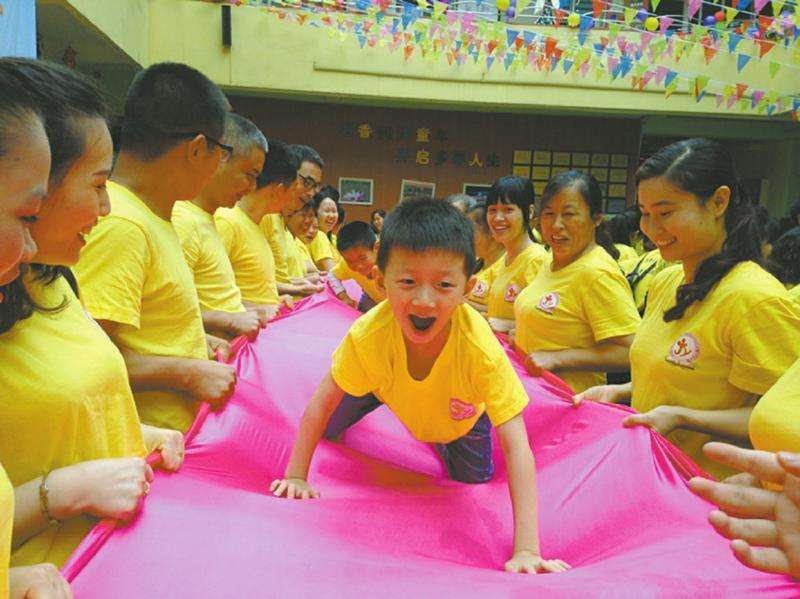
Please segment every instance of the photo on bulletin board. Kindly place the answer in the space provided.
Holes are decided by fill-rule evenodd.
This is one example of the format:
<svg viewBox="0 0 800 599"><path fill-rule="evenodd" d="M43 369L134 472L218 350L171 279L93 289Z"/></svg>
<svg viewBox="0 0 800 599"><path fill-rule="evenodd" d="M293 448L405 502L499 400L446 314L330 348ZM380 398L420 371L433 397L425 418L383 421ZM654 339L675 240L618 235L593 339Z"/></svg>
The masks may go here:
<svg viewBox="0 0 800 599"><path fill-rule="evenodd" d="M472 197L478 200L486 200L489 191L491 187L490 185L473 183L463 183L463 193Z"/></svg>
<svg viewBox="0 0 800 599"><path fill-rule="evenodd" d="M620 214L624 212L626 207L626 203L625 199L613 199L611 198L607 200L606 207L606 213L611 214Z"/></svg>
<svg viewBox="0 0 800 599"><path fill-rule="evenodd" d="M436 184L432 182L424 182L403 179L401 183L400 202L411 199L433 199L435 195Z"/></svg>
<svg viewBox="0 0 800 599"><path fill-rule="evenodd" d="M532 152L529 150L515 150L513 154L513 164L530 164L532 160Z"/></svg>
<svg viewBox="0 0 800 599"><path fill-rule="evenodd" d="M344 204L365 205L373 205L373 179L365 179L341 177L339 180L339 186L340 202Z"/></svg>
<svg viewBox="0 0 800 599"><path fill-rule="evenodd" d="M517 165L513 167L512 173L514 176L521 177L527 179L531 179L531 168L532 167L528 166Z"/></svg>
<svg viewBox="0 0 800 599"><path fill-rule="evenodd" d="M559 166L570 166L570 152L554 152L552 155L552 164Z"/></svg>
<svg viewBox="0 0 800 599"><path fill-rule="evenodd" d="M624 154L611 154L611 166L619 168L627 168L628 164L628 156Z"/></svg>
<svg viewBox="0 0 800 599"><path fill-rule="evenodd" d="M585 167L589 166L590 162L590 155L587 153L572 153L572 167Z"/></svg>
<svg viewBox="0 0 800 599"><path fill-rule="evenodd" d="M610 171L609 181L613 182L622 183L627 182L628 177L628 173L627 169L616 168L612 168Z"/></svg>
<svg viewBox="0 0 800 599"><path fill-rule="evenodd" d="M539 150L541 151L534 151L533 160L533 164L538 165L550 165L551 161L551 152L547 151Z"/></svg>
<svg viewBox="0 0 800 599"><path fill-rule="evenodd" d="M591 166L600 166L598 167L608 166L609 162L609 154L603 153L596 153L592 154L591 161Z"/></svg>
<svg viewBox="0 0 800 599"><path fill-rule="evenodd" d="M547 184L547 182L543 181L537 181L539 182L534 182L534 188L535 194L537 198L541 197Z"/></svg>
<svg viewBox="0 0 800 599"><path fill-rule="evenodd" d="M626 196L627 189L626 185L620 184L610 184L608 192L609 197L620 198L625 198Z"/></svg>
<svg viewBox="0 0 800 599"><path fill-rule="evenodd" d="M550 167L546 166L534 166L532 170L532 179L536 181L548 181L550 178Z"/></svg>

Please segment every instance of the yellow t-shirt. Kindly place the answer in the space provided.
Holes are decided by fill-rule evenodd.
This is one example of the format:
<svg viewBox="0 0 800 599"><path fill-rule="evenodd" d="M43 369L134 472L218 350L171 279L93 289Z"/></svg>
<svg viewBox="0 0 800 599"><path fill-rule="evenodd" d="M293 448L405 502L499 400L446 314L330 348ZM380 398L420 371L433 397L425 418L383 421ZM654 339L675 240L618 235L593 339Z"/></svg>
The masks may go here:
<svg viewBox="0 0 800 599"><path fill-rule="evenodd" d="M800 304L800 283L788 289L789 297L799 304Z"/></svg>
<svg viewBox="0 0 800 599"><path fill-rule="evenodd" d="M319 262L328 258L338 263L339 257L335 254L338 254L325 233L319 230L309 246L308 247L311 259L318 268L322 268Z"/></svg>
<svg viewBox="0 0 800 599"><path fill-rule="evenodd" d="M361 288L374 302L378 303L385 299L385 294L379 288L375 279L368 278L351 269L345 260L341 260L331 271L334 276L341 281L350 280L355 280Z"/></svg>
<svg viewBox="0 0 800 599"><path fill-rule="evenodd" d="M143 355L171 356L196 359L207 359L207 349L199 303L191 272L184 259L180 242L171 223L158 217L128 189L113 182L108 182L111 214L100 221L90 234L75 271L84 305L94 318L118 323L115 341L122 346ZM141 419L144 423L186 431L193 421L197 410L197 404L187 395L170 391L147 391L134 394Z"/></svg>
<svg viewBox="0 0 800 599"><path fill-rule="evenodd" d="M505 253L493 263L481 269L476 275L476 282L468 297L469 300L479 304L486 305L488 299L489 291L497 271L503 267L505 259Z"/></svg>
<svg viewBox="0 0 800 599"><path fill-rule="evenodd" d="M213 216L197 205L188 201L180 201L175 203L172 214L172 223L178 235L183 249L184 257L192 273L202 311L240 312L245 311L241 293L236 283L235 275L221 238L215 226Z"/></svg>
<svg viewBox="0 0 800 599"><path fill-rule="evenodd" d="M338 249L338 240L337 235L331 233L331 238L330 242L334 260L337 263L343 259L343 258Z"/></svg>
<svg viewBox="0 0 800 599"><path fill-rule="evenodd" d="M632 261L638 261L639 255L636 250L632 247L628 245L619 243L615 243L614 246L619 252L619 256L617 260L618 263L626 263Z"/></svg>
<svg viewBox="0 0 800 599"><path fill-rule="evenodd" d="M4 598L8 597L9 587L9 568L11 541L13 526L14 502L14 493L13 488L3 467L0 464L0 597Z"/></svg>
<svg viewBox="0 0 800 599"><path fill-rule="evenodd" d="M307 275L306 262L307 258L299 248L297 243L302 243L294 237L288 229L284 229L287 265L287 270L289 278L303 278Z"/></svg>
<svg viewBox="0 0 800 599"><path fill-rule="evenodd" d="M427 377L421 381L413 379L407 369L406 346L399 326L388 302L382 302L355 322L333 355L331 374L339 387L351 395L360 396L372 392L382 402L386 404L417 440L425 442L447 443L466 435L485 411L495 427L499 426L519 414L528 403L527 395L501 346L484 319L470 306L462 304L453 312L448 340Z"/></svg>
<svg viewBox="0 0 800 599"><path fill-rule="evenodd" d="M299 252L302 256L304 260L313 262L312 255L311 256L310 246L305 243L305 242L298 238L294 238L294 242Z"/></svg>
<svg viewBox="0 0 800 599"><path fill-rule="evenodd" d="M285 233L286 229L280 214L267 214L262 219L259 225L263 235L266 237L273 255L275 267L275 279L277 283L282 283L286 284L290 283L290 278L287 261L287 254L288 252Z"/></svg>
<svg viewBox="0 0 800 599"><path fill-rule="evenodd" d="M663 260L658 249L643 254L638 260L628 260L620 262L620 265L626 274L632 289L635 303L638 310L643 313L645 307L648 291L655 276L667 267L672 266L672 264Z"/></svg>
<svg viewBox="0 0 800 599"><path fill-rule="evenodd" d="M279 300L275 278L275 264L272 252L259 227L238 205L232 208L220 208L215 212L214 220L235 275L236 283L240 290L244 301L260 304L277 304Z"/></svg>
<svg viewBox="0 0 800 599"><path fill-rule="evenodd" d="M515 343L526 353L592 347L606 339L635 333L640 321L628 284L616 261L599 245L567 266L557 271L552 271L552 259L548 259L533 280L520 294L515 303ZM592 386L606 384L605 372L561 370L556 373L578 393Z"/></svg>
<svg viewBox="0 0 800 599"><path fill-rule="evenodd" d="M631 359L633 390L632 406L641 413L662 405L676 405L699 410L733 409L753 404L755 396L763 395L800 356L800 308L791 301L782 285L771 275L753 262L745 262L734 267L712 290L702 302L692 304L681 319L667 323L663 319L663 313L674 305L676 290L683 281L684 273L681 265L674 266L657 275L651 284L647 308L631 349ZM705 458L701 451L703 443L713 440L711 436L684 430L677 430L669 435L670 439L710 473L720 475L732 472Z"/></svg>
<svg viewBox="0 0 800 599"><path fill-rule="evenodd" d="M124 361L119 351L99 326L86 313L64 278L60 277L49 285L33 282L27 283L31 295L41 306L54 307L66 302L64 310L48 313L36 312L0 336L0 453L0 459L13 485L18 486L56 469L88 460L145 455L145 447ZM61 566L97 521L87 516L81 516L48 528L23 544L12 555L12 565L17 566L48 562Z"/></svg>
<svg viewBox="0 0 800 599"><path fill-rule="evenodd" d="M763 395L756 405L751 415L749 423L749 433L752 444L757 449L773 452L784 451L800 453L800 359Z"/></svg>
<svg viewBox="0 0 800 599"><path fill-rule="evenodd" d="M506 264L507 254L502 255L496 270L492 267L492 278L487 295L487 317L495 330L506 331L513 325L514 313L514 301L519 294L533 279L548 256L543 246L533 242L515 258L510 264Z"/></svg>

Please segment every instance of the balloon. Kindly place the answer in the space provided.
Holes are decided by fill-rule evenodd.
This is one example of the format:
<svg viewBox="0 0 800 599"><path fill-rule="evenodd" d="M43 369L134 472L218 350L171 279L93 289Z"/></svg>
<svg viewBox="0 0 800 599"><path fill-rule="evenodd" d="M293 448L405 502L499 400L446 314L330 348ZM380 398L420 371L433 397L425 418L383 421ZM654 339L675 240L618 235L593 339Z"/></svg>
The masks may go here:
<svg viewBox="0 0 800 599"><path fill-rule="evenodd" d="M567 23L569 27L574 28L578 27L580 23L580 15L574 12L569 15L567 19Z"/></svg>
<svg viewBox="0 0 800 599"><path fill-rule="evenodd" d="M647 19L649 14L647 10L643 8L637 12L636 17L635 17L637 21L643 22Z"/></svg>
<svg viewBox="0 0 800 599"><path fill-rule="evenodd" d="M707 26L708 27L712 27L717 23L716 19L713 15L709 15L703 18L703 25Z"/></svg>
<svg viewBox="0 0 800 599"><path fill-rule="evenodd" d="M717 11L714 15L715 19L717 22L721 22L725 20L725 12L721 10Z"/></svg>
<svg viewBox="0 0 800 599"><path fill-rule="evenodd" d="M651 16L645 20L645 29L648 31L655 31L659 28L660 24L659 19L655 17Z"/></svg>
<svg viewBox="0 0 800 599"><path fill-rule="evenodd" d="M497 0L497 9L504 12L507 11L510 5L510 0Z"/></svg>
<svg viewBox="0 0 800 599"><path fill-rule="evenodd" d="M509 18L515 18L516 7L514 6L510 6L506 13Z"/></svg>

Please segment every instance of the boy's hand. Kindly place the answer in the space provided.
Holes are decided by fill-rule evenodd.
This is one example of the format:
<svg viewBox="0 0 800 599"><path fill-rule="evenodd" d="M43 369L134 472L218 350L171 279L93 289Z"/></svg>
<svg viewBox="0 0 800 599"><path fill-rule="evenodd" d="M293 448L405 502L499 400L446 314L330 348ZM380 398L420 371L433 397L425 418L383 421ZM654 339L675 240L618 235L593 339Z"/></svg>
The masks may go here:
<svg viewBox="0 0 800 599"><path fill-rule="evenodd" d="M642 414L636 414L626 417L623 421L623 427L630 428L636 426L646 426L656 431L665 436L681 426L683 422L681 407L679 406L662 405Z"/></svg>
<svg viewBox="0 0 800 599"><path fill-rule="evenodd" d="M512 558L505 564L505 571L515 573L526 573L531 574L551 572L562 572L571 568L566 562L557 559L553 560L545 560L541 556L530 551L517 551Z"/></svg>
<svg viewBox="0 0 800 599"><path fill-rule="evenodd" d="M277 497L285 496L290 499L314 499L320 497L320 493L312 488L305 480L296 478L288 478L284 479L277 479L272 482L270 486L270 491Z"/></svg>

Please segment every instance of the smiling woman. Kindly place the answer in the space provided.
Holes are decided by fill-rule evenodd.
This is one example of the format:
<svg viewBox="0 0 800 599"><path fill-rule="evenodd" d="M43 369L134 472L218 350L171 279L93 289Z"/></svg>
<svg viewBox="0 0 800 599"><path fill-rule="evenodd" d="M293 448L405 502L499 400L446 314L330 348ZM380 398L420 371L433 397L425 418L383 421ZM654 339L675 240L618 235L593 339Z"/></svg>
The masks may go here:
<svg viewBox="0 0 800 599"><path fill-rule="evenodd" d="M732 157L721 144L703 139L690 139L665 147L645 162L636 173L644 233L656 244L664 260L681 262L656 276L650 288L645 315L631 347L631 387L591 388L581 398L618 400L632 394L632 406L642 413L627 418L626 426L646 425L666 435L712 474L725 475L731 471L707 459L700 450L705 442L716 439L748 442L748 419L755 403L800 356L800 309L789 297L784 286L758 265L761 250L753 216L753 207L742 194Z"/></svg>

